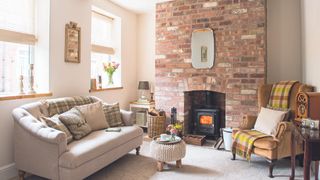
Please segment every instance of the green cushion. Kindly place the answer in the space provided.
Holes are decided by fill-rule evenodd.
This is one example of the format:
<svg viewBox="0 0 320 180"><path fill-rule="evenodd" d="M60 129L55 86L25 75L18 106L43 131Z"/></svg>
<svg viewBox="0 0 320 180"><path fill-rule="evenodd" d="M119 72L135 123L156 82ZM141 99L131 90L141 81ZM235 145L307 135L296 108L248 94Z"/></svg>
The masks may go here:
<svg viewBox="0 0 320 180"><path fill-rule="evenodd" d="M119 103L111 104L105 104L104 102L103 106L103 110L107 121L110 127L112 127L123 126L124 124L121 118L120 107L119 108Z"/></svg>
<svg viewBox="0 0 320 180"><path fill-rule="evenodd" d="M84 117L80 111L75 108L73 108L66 112L65 112L59 116L60 121L62 121L67 128L68 128L72 135L73 135L74 139L78 140L85 136L89 134L92 130L88 123L86 122Z"/></svg>

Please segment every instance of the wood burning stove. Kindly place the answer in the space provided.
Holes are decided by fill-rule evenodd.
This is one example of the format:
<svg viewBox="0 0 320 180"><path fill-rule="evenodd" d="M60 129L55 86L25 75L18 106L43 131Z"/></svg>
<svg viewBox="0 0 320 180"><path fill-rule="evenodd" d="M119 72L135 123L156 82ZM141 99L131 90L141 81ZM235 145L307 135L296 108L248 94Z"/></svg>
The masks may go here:
<svg viewBox="0 0 320 180"><path fill-rule="evenodd" d="M193 134L197 134L211 136L215 138L217 138L220 136L220 132L219 129L221 128L220 112L220 110L216 108L202 108L200 109L194 109L193 112Z"/></svg>

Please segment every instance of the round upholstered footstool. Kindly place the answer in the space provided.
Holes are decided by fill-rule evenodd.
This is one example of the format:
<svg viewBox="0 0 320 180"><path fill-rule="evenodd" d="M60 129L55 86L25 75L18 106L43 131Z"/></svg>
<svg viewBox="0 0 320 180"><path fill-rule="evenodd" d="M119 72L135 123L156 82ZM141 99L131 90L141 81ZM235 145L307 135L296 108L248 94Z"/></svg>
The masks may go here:
<svg viewBox="0 0 320 180"><path fill-rule="evenodd" d="M158 140L153 140L150 145L150 152L152 157L156 160L157 160L157 169L158 171L162 171L163 170L163 166L165 162L176 161L176 165L179 169L182 165L182 161L180 160L184 157L185 157L186 150L186 146L184 141L182 139L180 142L174 143L160 143L156 141Z"/></svg>

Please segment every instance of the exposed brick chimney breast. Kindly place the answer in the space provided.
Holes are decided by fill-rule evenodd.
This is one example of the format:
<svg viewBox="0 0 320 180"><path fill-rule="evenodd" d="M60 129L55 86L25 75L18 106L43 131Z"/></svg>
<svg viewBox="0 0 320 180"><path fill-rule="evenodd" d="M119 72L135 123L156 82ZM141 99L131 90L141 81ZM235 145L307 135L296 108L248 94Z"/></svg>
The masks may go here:
<svg viewBox="0 0 320 180"><path fill-rule="evenodd" d="M259 85L265 83L266 77L266 4L265 0L176 0L158 4L156 8L156 71L155 98L157 107L163 109L169 113L172 107L177 107L179 120L183 121L189 112L189 107L185 107L184 91L205 90L220 92L226 94L226 126L237 127L244 114L251 114L256 115L258 111L257 98L257 90ZM193 30L208 27L214 30L216 42L215 61L213 68L209 69L194 69L191 64L191 35Z"/></svg>

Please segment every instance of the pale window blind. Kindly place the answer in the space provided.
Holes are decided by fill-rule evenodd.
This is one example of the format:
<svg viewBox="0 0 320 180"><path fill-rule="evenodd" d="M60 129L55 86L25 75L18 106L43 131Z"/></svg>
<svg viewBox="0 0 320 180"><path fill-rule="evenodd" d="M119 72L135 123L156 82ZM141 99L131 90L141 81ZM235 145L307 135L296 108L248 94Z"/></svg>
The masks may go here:
<svg viewBox="0 0 320 180"><path fill-rule="evenodd" d="M25 33L30 34L35 34L35 0L0 0L0 29L10 30L12 31Z"/></svg>
<svg viewBox="0 0 320 180"><path fill-rule="evenodd" d="M112 38L113 19L107 16L94 12L92 12L92 24L91 31L92 29L91 35L92 51L100 53L110 54L114 54L114 52Z"/></svg>

